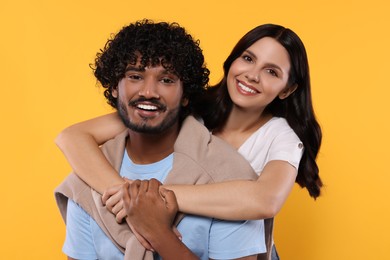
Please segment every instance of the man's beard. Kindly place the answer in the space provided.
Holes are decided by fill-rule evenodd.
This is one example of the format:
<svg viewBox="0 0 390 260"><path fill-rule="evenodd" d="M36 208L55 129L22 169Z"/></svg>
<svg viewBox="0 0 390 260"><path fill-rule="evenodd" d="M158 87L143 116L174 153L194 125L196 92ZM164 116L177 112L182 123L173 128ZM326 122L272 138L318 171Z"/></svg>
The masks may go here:
<svg viewBox="0 0 390 260"><path fill-rule="evenodd" d="M127 105L118 99L118 113L121 119L125 126L131 130L139 133L150 134L159 134L164 132L175 124L179 122L179 116L181 109L180 105L169 112L168 113L165 118L160 124L155 126L151 126L147 125L149 119L145 118L143 122L137 124L130 121L127 110Z"/></svg>

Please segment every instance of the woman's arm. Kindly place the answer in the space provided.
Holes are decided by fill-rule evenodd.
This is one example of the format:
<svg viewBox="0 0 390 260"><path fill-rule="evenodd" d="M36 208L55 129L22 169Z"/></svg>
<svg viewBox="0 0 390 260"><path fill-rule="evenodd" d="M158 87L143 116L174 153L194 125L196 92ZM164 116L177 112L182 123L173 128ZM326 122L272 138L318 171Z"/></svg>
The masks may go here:
<svg viewBox="0 0 390 260"><path fill-rule="evenodd" d="M294 184L297 173L295 168L285 161L271 161L266 165L257 181L233 181L203 185L184 185L166 186L175 192L178 202L180 211L187 213L230 220L255 219L260 219L272 217L279 211L287 198ZM56 143L62 151L77 175L97 191L101 193L114 186L125 182L109 163L98 146L123 131L125 127L116 113L113 113L73 125L62 131L56 139ZM117 201L113 199L111 207L115 205Z"/></svg>
<svg viewBox="0 0 390 260"><path fill-rule="evenodd" d="M257 181L241 180L202 185L181 185L163 186L168 189L173 190L176 196L180 211L188 213L229 220L258 219L263 219L273 217L277 214L283 205L291 191L296 179L297 173L297 169L285 161L274 160L267 163Z"/></svg>
<svg viewBox="0 0 390 260"><path fill-rule="evenodd" d="M110 187L123 183L124 181L109 163L98 146L107 141L126 129L116 112L73 125L63 130L57 137L55 141L57 145L63 153L71 166L79 177L101 194Z"/></svg>

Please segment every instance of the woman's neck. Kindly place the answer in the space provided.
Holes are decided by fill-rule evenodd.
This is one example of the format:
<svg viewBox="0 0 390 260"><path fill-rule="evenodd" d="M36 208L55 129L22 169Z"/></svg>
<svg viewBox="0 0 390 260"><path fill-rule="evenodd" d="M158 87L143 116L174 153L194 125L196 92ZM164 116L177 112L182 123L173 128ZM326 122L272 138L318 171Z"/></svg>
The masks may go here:
<svg viewBox="0 0 390 260"><path fill-rule="evenodd" d="M271 119L272 115L268 113L262 111L250 112L234 107L233 108L225 124L219 132L215 133L216 135L224 140L237 149L257 130Z"/></svg>

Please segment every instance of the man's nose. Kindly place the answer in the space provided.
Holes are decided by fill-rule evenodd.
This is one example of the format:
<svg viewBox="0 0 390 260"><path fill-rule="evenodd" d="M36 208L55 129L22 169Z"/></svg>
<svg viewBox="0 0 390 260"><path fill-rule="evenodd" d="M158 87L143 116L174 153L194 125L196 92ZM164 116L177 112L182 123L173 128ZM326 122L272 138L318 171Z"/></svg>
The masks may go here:
<svg viewBox="0 0 390 260"><path fill-rule="evenodd" d="M153 80L151 79L145 79L141 89L138 94L143 97L144 97L148 99L153 99L151 98L157 99L160 97L158 93L157 87L157 83Z"/></svg>

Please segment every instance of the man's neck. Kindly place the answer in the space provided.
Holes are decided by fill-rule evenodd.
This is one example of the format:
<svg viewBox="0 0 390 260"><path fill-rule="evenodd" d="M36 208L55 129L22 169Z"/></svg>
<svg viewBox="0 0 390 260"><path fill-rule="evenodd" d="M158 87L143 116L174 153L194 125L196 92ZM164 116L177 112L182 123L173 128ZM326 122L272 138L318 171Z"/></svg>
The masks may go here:
<svg viewBox="0 0 390 260"><path fill-rule="evenodd" d="M129 138L127 141L126 146L127 152L133 162L137 164L148 164L157 162L165 158L173 152L173 148L179 132L179 126L178 124L161 134L148 134L140 133L129 130Z"/></svg>

